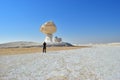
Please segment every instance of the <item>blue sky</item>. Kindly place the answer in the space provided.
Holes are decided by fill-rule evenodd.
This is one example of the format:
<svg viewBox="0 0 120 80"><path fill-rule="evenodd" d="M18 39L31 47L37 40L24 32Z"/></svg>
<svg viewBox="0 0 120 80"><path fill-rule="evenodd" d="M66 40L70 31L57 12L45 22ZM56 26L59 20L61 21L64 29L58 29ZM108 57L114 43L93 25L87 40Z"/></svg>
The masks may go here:
<svg viewBox="0 0 120 80"><path fill-rule="evenodd" d="M103 43L116 42L120 42L120 0L0 0L0 43L15 41L27 41L42 42L46 36L39 31L40 25L41 25L45 22L51 20L55 23L57 27L57 32L53 35L55 36L62 37L64 42L65 41L73 43Z"/></svg>

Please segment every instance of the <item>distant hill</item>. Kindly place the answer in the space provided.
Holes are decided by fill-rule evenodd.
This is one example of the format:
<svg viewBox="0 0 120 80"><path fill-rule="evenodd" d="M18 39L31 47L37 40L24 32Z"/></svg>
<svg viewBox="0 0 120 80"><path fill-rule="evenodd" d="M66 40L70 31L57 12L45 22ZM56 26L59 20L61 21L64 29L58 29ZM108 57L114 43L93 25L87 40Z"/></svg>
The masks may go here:
<svg viewBox="0 0 120 80"><path fill-rule="evenodd" d="M1 44L0 43L0 48L23 48L36 47L42 47L42 43L32 42L23 41L19 41L17 42L12 42ZM47 43L47 45L48 47L53 46L74 46L72 44L65 42L62 42L58 43Z"/></svg>
<svg viewBox="0 0 120 80"><path fill-rule="evenodd" d="M19 42L12 42L1 44L0 43L0 48L14 48L27 47L38 47L42 44L34 42L21 41L17 41Z"/></svg>

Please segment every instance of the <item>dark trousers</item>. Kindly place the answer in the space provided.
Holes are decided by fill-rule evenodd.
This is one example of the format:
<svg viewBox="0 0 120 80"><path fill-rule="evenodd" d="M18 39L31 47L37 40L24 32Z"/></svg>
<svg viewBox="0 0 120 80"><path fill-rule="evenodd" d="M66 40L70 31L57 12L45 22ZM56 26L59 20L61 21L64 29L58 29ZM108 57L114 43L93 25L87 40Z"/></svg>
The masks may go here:
<svg viewBox="0 0 120 80"><path fill-rule="evenodd" d="M43 47L43 53L46 53L46 48Z"/></svg>

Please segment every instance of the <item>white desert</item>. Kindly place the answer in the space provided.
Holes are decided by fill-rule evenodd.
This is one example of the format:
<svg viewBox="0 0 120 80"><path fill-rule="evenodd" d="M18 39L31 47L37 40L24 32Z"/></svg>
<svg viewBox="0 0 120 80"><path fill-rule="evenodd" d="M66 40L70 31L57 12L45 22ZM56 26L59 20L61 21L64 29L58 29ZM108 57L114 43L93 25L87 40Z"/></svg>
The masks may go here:
<svg viewBox="0 0 120 80"><path fill-rule="evenodd" d="M24 49L20 48L21 50L16 50L16 54L15 52L14 55L9 55L10 52L0 55L0 80L119 80L120 78L120 45L109 45L105 44L103 45L93 45L92 47L75 49L73 50L68 50L64 48L64 50L60 51L59 50L55 51L48 51L48 52L43 54L40 52L34 52L30 54L29 53L29 52L18 54L17 51L19 52ZM14 47L13 51L15 49ZM1 49L0 51L1 53ZM6 54L8 55L5 55Z"/></svg>
<svg viewBox="0 0 120 80"><path fill-rule="evenodd" d="M72 44L67 42L63 42L61 38L56 37L54 40L53 35L57 30L57 28L53 22L46 22L40 27L40 31L46 35L45 41L46 41L48 46L47 49L47 53L42 53L42 43L30 42L26 42L22 41L18 42L13 42L2 44L0 44L0 80L120 80L120 43L99 44L84 44L86 45Z"/></svg>

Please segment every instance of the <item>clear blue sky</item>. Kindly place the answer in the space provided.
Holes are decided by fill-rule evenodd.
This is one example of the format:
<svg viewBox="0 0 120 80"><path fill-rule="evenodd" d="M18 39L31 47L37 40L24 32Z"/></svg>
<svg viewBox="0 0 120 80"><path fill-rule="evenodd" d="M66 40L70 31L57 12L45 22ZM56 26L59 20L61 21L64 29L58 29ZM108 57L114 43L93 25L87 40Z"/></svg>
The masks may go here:
<svg viewBox="0 0 120 80"><path fill-rule="evenodd" d="M55 36L62 37L64 42L65 41L75 43L103 43L116 42L120 42L120 0L0 0L0 43L15 41L27 41L42 42L44 39L45 35L43 34L39 31L40 25L41 25L45 22L51 20L55 23L57 27L57 32L53 35Z"/></svg>

